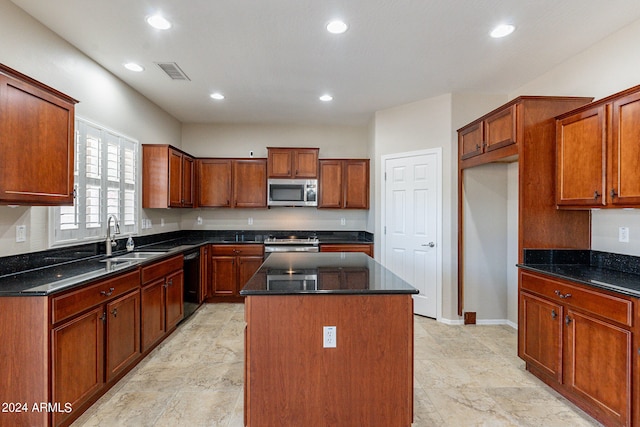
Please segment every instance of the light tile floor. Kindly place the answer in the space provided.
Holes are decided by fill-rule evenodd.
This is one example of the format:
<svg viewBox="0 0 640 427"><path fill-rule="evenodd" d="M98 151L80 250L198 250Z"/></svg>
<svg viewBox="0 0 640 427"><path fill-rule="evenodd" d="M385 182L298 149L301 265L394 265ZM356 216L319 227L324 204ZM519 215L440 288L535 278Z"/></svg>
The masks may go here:
<svg viewBox="0 0 640 427"><path fill-rule="evenodd" d="M516 355L517 335L515 330L507 326L446 326L431 319L415 316L415 364L414 427L441 426L594 426L599 425L569 402L527 372L522 361ZM240 304L209 304L202 307L75 422L72 426L243 426L243 352L244 306Z"/></svg>

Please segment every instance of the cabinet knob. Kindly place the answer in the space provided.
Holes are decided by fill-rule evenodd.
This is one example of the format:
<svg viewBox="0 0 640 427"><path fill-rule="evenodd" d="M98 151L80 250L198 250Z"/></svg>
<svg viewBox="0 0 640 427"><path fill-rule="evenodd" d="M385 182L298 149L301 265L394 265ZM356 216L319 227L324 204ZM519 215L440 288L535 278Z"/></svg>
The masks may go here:
<svg viewBox="0 0 640 427"><path fill-rule="evenodd" d="M611 199L612 198L617 197L617 194L614 188L612 188L610 192Z"/></svg>
<svg viewBox="0 0 640 427"><path fill-rule="evenodd" d="M113 292L115 289L112 287L110 287L108 291L100 291L100 294L104 296L111 296Z"/></svg>
<svg viewBox="0 0 640 427"><path fill-rule="evenodd" d="M562 294L559 290L555 290L554 293L562 299L566 299L571 297L573 295L569 293L565 294Z"/></svg>
<svg viewBox="0 0 640 427"><path fill-rule="evenodd" d="M115 307L111 312L111 314L115 317L117 317L117 310Z"/></svg>
<svg viewBox="0 0 640 427"><path fill-rule="evenodd" d="M478 144L476 144L476 150L480 150L481 146Z"/></svg>
<svg viewBox="0 0 640 427"><path fill-rule="evenodd" d="M600 194L597 190L595 191L594 192L594 199L597 199L602 196Z"/></svg>
<svg viewBox="0 0 640 427"><path fill-rule="evenodd" d="M567 315L565 318L565 324L568 325L571 323L572 319Z"/></svg>
<svg viewBox="0 0 640 427"><path fill-rule="evenodd" d="M552 319L556 319L557 317L557 313L554 308L551 313Z"/></svg>
<svg viewBox="0 0 640 427"><path fill-rule="evenodd" d="M167 286L172 286L173 284L173 280L171 279L167 281Z"/></svg>
<svg viewBox="0 0 640 427"><path fill-rule="evenodd" d="M99 319L104 322L106 321L106 312L103 312Z"/></svg>

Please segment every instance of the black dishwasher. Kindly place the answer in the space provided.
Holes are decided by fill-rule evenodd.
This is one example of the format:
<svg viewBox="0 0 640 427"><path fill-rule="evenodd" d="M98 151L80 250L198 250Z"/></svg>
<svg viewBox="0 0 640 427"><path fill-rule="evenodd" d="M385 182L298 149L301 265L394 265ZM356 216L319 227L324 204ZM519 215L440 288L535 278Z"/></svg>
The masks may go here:
<svg viewBox="0 0 640 427"><path fill-rule="evenodd" d="M201 301L200 294L200 283L201 279L200 266L200 250L198 249L184 253L184 296L183 300L184 304L184 316L183 320L187 318L194 313L199 306Z"/></svg>

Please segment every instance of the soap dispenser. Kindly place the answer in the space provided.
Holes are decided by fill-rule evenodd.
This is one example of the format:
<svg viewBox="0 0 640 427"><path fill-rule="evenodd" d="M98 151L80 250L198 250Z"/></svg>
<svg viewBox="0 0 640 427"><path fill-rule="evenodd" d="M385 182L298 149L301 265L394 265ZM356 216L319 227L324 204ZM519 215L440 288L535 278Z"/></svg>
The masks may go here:
<svg viewBox="0 0 640 427"><path fill-rule="evenodd" d="M126 243L126 250L130 252L134 250L134 242L131 236L130 235Z"/></svg>

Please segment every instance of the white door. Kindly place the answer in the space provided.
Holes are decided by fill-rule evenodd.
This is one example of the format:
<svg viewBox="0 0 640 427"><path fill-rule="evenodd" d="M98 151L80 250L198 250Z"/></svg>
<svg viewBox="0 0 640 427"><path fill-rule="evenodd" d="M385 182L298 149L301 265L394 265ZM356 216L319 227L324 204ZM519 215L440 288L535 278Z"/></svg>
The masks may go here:
<svg viewBox="0 0 640 427"><path fill-rule="evenodd" d="M406 153L383 157L384 169L383 230L384 262L386 267L419 290L419 294L414 296L414 313L421 315L438 318L438 296L441 290L440 255L441 192L440 188L441 172L441 150L429 150L415 153Z"/></svg>

